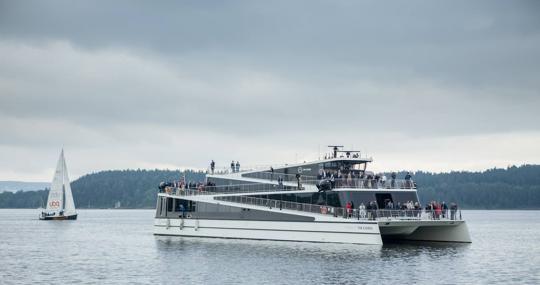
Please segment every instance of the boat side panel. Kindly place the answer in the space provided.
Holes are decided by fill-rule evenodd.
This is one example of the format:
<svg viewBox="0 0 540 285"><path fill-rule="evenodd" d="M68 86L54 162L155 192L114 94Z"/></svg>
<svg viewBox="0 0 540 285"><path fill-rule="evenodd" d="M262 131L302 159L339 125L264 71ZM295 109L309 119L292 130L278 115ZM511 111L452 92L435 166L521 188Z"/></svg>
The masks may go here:
<svg viewBox="0 0 540 285"><path fill-rule="evenodd" d="M303 222L247 221L209 220L186 219L155 219L154 234L159 235L171 235L186 236L209 237L272 240L295 241L320 242L363 244L374 244L378 245L383 244L377 223L335 223Z"/></svg>

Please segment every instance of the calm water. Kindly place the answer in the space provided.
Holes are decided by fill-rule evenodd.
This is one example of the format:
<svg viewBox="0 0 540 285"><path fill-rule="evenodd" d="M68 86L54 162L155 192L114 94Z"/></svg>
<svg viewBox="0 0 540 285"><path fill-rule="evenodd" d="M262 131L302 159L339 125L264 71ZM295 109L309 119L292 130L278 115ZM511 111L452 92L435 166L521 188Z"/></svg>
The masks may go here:
<svg viewBox="0 0 540 285"><path fill-rule="evenodd" d="M58 283L62 284L83 283L116 284L120 283L231 284L321 284L338 283L343 284L376 283L381 281L385 283L462 284L540 284L540 211L464 211L474 243L466 245L446 244L414 245L408 244L372 246L236 240L159 237L152 236L153 210L80 210L78 221L37 221L37 210L0 210L0 284L30 283Z"/></svg>

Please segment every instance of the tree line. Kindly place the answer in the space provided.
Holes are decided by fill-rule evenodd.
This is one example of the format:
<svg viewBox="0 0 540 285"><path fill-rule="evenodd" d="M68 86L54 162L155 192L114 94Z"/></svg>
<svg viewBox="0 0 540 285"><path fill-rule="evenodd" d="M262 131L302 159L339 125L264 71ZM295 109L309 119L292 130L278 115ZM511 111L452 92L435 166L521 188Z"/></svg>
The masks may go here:
<svg viewBox="0 0 540 285"><path fill-rule="evenodd" d="M186 181L201 182L205 180L205 176L204 172L189 170L182 172L178 170L111 170L88 174L81 177L71 183L72 190L76 208L113 208L118 201L121 208L151 208L155 207L156 199L156 195L159 183L163 181L177 181L185 177ZM0 193L0 208L33 208L44 207L47 201L48 189L36 191L19 191L15 193L9 192Z"/></svg>
<svg viewBox="0 0 540 285"><path fill-rule="evenodd" d="M435 173L420 171L413 173L413 180L418 184L418 194L423 205L432 200L450 202L457 202L463 209L540 209L540 165L524 165L520 167L512 166L505 169L495 168L480 172L465 171L442 173ZM77 208L113 208L118 201L122 208L155 208L157 187L161 181L168 181L179 180L185 176L187 181L200 182L205 181L205 173L188 169L183 172L176 170L114 170L92 173L81 177L71 183L75 203ZM0 193L0 208L33 208L44 207L47 200L48 189L36 191L19 191L15 193L9 192ZM406 172L398 172L398 178L404 177Z"/></svg>

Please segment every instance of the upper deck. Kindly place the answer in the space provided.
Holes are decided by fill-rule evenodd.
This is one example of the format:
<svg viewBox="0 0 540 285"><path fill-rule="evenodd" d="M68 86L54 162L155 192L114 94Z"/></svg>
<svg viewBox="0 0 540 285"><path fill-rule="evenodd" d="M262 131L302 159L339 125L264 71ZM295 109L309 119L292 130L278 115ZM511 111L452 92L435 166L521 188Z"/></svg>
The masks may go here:
<svg viewBox="0 0 540 285"><path fill-rule="evenodd" d="M315 161L293 164L288 164L277 166L250 167L236 170L233 168L212 173L210 170L207 176L208 180L218 185L269 183L307 189L313 186L318 186L325 181L331 184L328 190L335 189L378 189L382 190L389 189L416 189L416 185L411 178L401 179L391 175L387 176L384 174L376 174L367 170L367 164L372 162L372 158L362 157L358 156L340 157L334 158L334 157L322 159Z"/></svg>

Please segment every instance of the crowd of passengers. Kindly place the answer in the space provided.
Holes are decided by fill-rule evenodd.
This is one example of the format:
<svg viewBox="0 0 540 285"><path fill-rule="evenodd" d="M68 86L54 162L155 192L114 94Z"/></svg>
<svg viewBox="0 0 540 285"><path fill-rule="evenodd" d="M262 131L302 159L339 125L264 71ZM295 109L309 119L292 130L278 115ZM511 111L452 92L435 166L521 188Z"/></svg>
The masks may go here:
<svg viewBox="0 0 540 285"><path fill-rule="evenodd" d="M379 217L404 217L421 218L423 215L430 219L434 219L435 220L448 218L455 221L457 217L458 204L452 202L449 207L444 201L442 202L432 201L426 204L425 208L423 210L419 202L407 201L402 203L400 202L393 203L389 198L385 202L385 207L380 210L376 201L372 201L366 204L362 203L356 209L353 201L348 201L345 206L346 218L353 218L374 220ZM323 212L327 212L326 208Z"/></svg>
<svg viewBox="0 0 540 285"><path fill-rule="evenodd" d="M408 171L404 178L404 182L396 180L398 174L392 172L389 180L385 174L376 174L369 172L362 172L356 173L353 171L343 172L340 170L335 171L331 170L321 170L317 176L317 180L330 182L332 189L338 187L383 188L404 188L408 189L417 187L415 183L412 179L412 174Z"/></svg>
<svg viewBox="0 0 540 285"><path fill-rule="evenodd" d="M173 191L173 189L179 189L183 190L185 189L203 191L207 190L209 188L216 186L216 184L210 181L204 182L198 182L190 181L186 182L183 180L178 180L180 181L162 182L160 183L158 189L159 187L159 192L163 193L167 192L168 193Z"/></svg>

